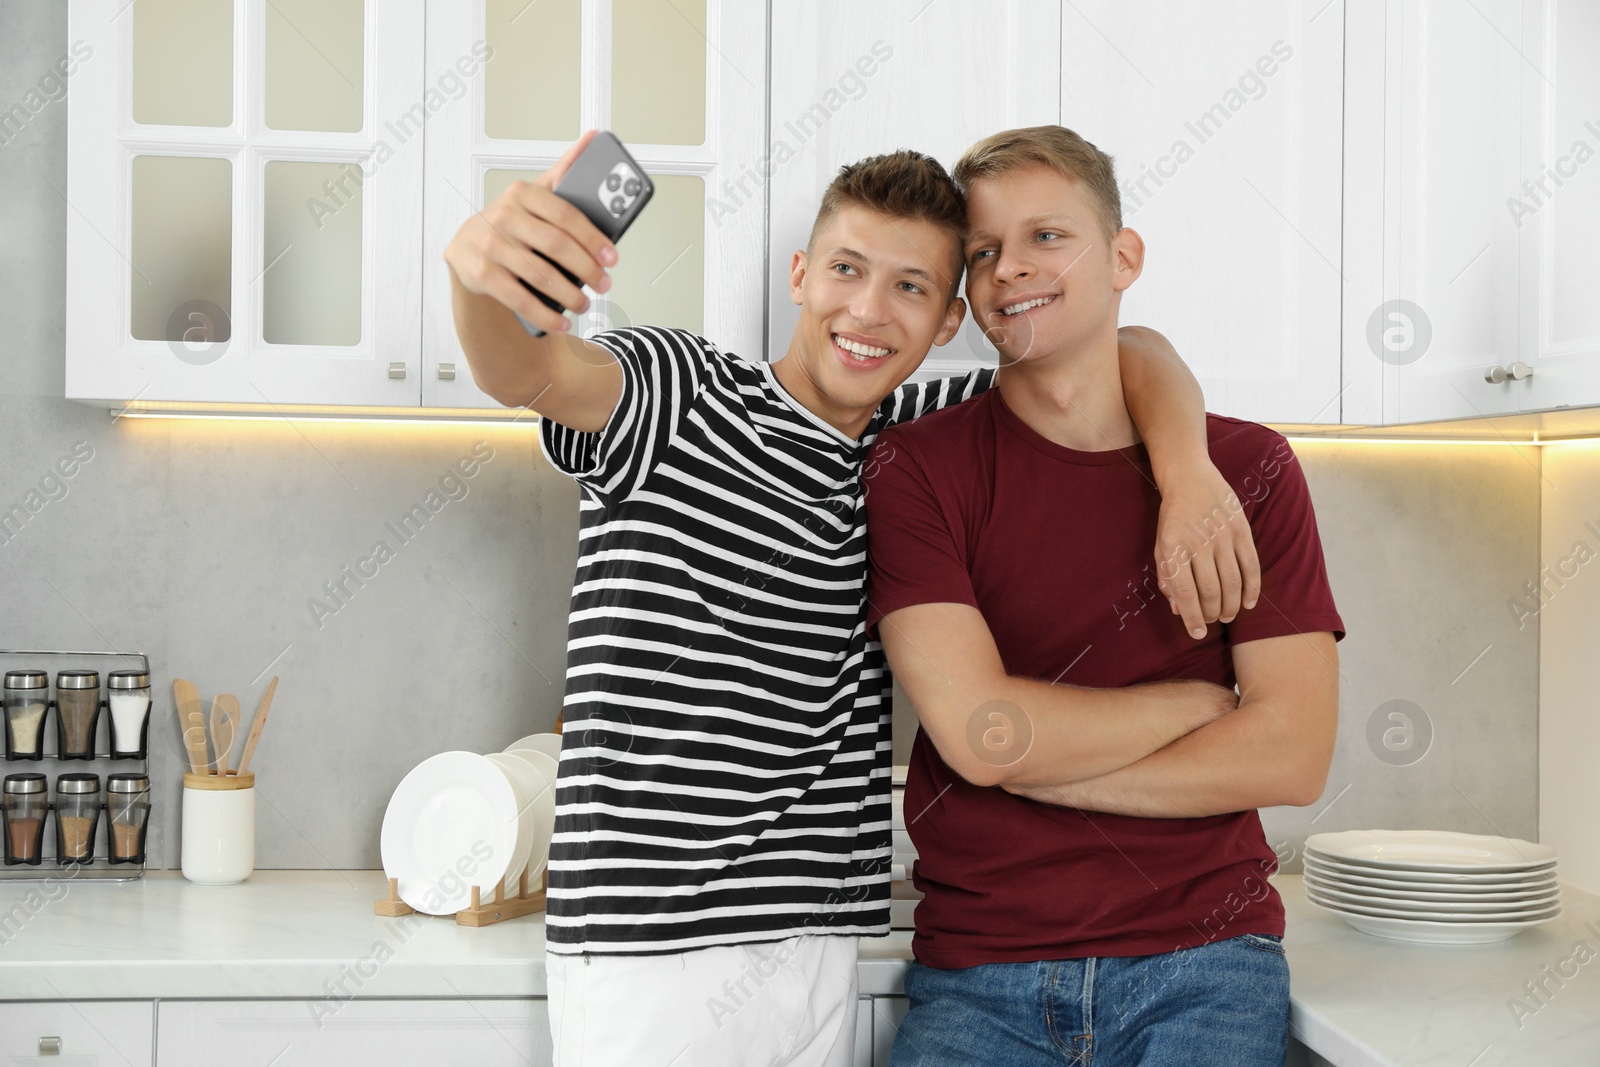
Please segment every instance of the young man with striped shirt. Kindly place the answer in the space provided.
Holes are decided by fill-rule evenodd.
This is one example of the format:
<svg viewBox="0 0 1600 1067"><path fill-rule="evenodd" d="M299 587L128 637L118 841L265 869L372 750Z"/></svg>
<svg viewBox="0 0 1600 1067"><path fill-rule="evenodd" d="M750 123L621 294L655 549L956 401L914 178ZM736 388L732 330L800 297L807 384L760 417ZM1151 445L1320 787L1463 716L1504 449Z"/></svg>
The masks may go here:
<svg viewBox="0 0 1600 1067"><path fill-rule="evenodd" d="M581 311L588 298L526 250L535 249L604 293L617 250L552 189L589 135L536 183L519 183L463 226L447 251L457 329L479 387L503 403L538 410L546 458L581 485L579 561L571 601L564 739L549 874L546 966L557 1063L568 1067L619 1064L849 1064L854 1048L856 939L889 932L890 686L880 646L866 637L862 459L881 428L962 401L990 386L992 371L905 387L930 348L954 337L965 311L958 294L965 205L942 166L920 153L898 152L845 167L826 193L806 250L794 254L790 287L803 312L784 359L773 363L737 358L685 330L634 327L579 340L518 279ZM1130 405L1152 444L1174 546L1227 489L1204 455L1202 404L1192 378L1160 336L1131 330L1122 339ZM1196 627L1215 587L1252 584L1250 543L1234 525L1205 538L1163 583ZM1176 683L1125 709L1164 729L1212 712L1216 696ZM512 312L549 332L530 338Z"/></svg>

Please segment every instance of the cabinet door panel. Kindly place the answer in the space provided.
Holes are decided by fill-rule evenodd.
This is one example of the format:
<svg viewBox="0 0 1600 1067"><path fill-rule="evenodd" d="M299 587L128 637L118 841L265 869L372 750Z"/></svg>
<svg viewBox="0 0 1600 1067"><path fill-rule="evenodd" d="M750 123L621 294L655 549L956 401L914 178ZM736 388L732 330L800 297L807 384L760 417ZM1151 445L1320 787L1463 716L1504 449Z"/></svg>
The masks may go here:
<svg viewBox="0 0 1600 1067"><path fill-rule="evenodd" d="M771 216L768 273L769 351L777 359L785 353L800 312L789 297L790 254L805 246L822 194L842 165L905 147L929 153L950 169L963 151L977 139L1005 128L1057 122L1061 66L1059 5L1037 0L1012 0L983 4L947 4L910 0L866 4L845 0L780 0L772 9L771 140L767 182ZM918 377L952 374L995 361L993 351L969 318L952 342L931 352ZM760 175L722 194L731 211L761 194Z"/></svg>
<svg viewBox="0 0 1600 1067"><path fill-rule="evenodd" d="M1143 274L1122 297L1120 322L1152 326L1166 333L1202 382L1210 411L1259 421L1336 424L1340 418L1340 93L1343 52L1342 3L1273 5L1234 2L1199 6L1096 0L1067 6L1063 19L1061 121L1115 157L1125 225L1139 232L1147 245Z"/></svg>
<svg viewBox="0 0 1600 1067"><path fill-rule="evenodd" d="M1521 23L1522 0L1493 0L1467 5L1440 0L1419 0L1401 5L1350 5L1346 98L1345 225L1348 281L1343 319L1346 380L1351 384L1345 422L1395 424L1516 412L1522 386L1485 381L1485 371L1518 359L1519 235L1507 202L1523 171L1522 53L1528 46Z"/></svg>
<svg viewBox="0 0 1600 1067"><path fill-rule="evenodd" d="M1595 299L1596 280L1600 278L1600 157L1600 67L1593 62L1594 43L1600 39L1600 7L1583 0L1525 0L1524 35L1529 61L1523 65L1524 130L1528 146L1523 184L1511 193L1506 206L1515 217L1521 239L1522 359L1535 369L1523 385L1522 408L1529 411L1600 404L1600 302Z"/></svg>
<svg viewBox="0 0 1600 1067"><path fill-rule="evenodd" d="M873 1064L877 1067L887 1067L896 1036L909 1010L908 998L901 996L880 996L873 998L873 1020L872 1024L873 1046Z"/></svg>
<svg viewBox="0 0 1600 1067"><path fill-rule="evenodd" d="M218 1049L227 1049L228 1062L243 1067L341 1067L357 1063L435 1064L453 1067L541 1067L552 1063L552 1042L544 999L304 1000L302 1001L162 1001L159 1006L158 1062L164 1067L210 1067L217 1062Z"/></svg>
<svg viewBox="0 0 1600 1067"><path fill-rule="evenodd" d="M427 70L448 70L460 57L488 49L480 71L465 78L465 95L430 118L426 150L429 191L425 223L423 337L423 404L430 407L497 408L501 405L477 389L453 324L450 275L443 252L464 222L518 177L548 169L583 128L613 129L657 185L657 195L621 243L611 292L591 295L591 310L575 318L575 332L586 335L613 325L654 324L698 330L733 352L760 349L763 216L759 204L745 211L721 211L719 192L748 177L763 155L766 6L737 0L698 0L694 3L580 3L574 0L428 0Z"/></svg>
<svg viewBox="0 0 1600 1067"><path fill-rule="evenodd" d="M40 1001L0 1003L0 1061L10 1064L59 1063L93 1067L151 1067L154 1026L154 1004L149 1001ZM54 1037L55 1045L40 1043Z"/></svg>
<svg viewBox="0 0 1600 1067"><path fill-rule="evenodd" d="M133 121L141 124L219 127L232 125L234 110L234 3L197 3L193 0L148 0L131 11L132 76L129 96Z"/></svg>

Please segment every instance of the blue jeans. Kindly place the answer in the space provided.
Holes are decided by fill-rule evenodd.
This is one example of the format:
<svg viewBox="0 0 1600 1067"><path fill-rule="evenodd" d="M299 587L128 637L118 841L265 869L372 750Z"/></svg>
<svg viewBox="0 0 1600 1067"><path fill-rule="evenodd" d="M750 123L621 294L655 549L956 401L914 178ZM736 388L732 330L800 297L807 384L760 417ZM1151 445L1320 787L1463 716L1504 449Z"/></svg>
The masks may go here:
<svg viewBox="0 0 1600 1067"><path fill-rule="evenodd" d="M894 1043L889 1067L941 1067L970 1064L997 1067L1075 1064L1084 1067L1283 1067L1288 1037L1289 971L1280 938L1262 934L1244 934L1195 947L1149 956L1088 958L982 965L949 971L911 963L904 983L910 1008Z"/></svg>

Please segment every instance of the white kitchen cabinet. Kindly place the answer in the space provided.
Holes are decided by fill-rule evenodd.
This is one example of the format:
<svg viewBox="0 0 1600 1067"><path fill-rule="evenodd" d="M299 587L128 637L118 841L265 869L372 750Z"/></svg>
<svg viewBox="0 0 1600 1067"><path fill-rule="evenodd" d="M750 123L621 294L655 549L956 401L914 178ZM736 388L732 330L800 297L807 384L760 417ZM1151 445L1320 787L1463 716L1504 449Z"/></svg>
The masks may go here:
<svg viewBox="0 0 1600 1067"><path fill-rule="evenodd" d="M909 999L903 996L879 996L873 998L873 1013L872 1028L873 1056L871 1061L874 1067L887 1067L895 1039L909 1010Z"/></svg>
<svg viewBox="0 0 1600 1067"><path fill-rule="evenodd" d="M1594 296L1600 276L1600 69L1592 59L1600 38L1600 7L1589 0L1524 0L1522 45L1527 59L1520 66L1523 102L1524 179L1507 196L1502 210L1514 218L1520 243L1520 357L1533 371L1522 385L1521 408L1525 412L1600 404L1600 303Z"/></svg>
<svg viewBox="0 0 1600 1067"><path fill-rule="evenodd" d="M1353 3L1348 7L1346 81L1344 351L1347 391L1344 422L1389 424L1512 413L1524 405L1525 381L1488 382L1485 371L1527 358L1519 338L1541 285L1523 248L1539 226L1593 211L1578 192L1520 227L1507 202L1531 168L1542 108L1530 82L1543 85L1538 11L1544 0L1418 0L1400 4ZM1570 297L1564 301L1563 329L1570 329L1585 314ZM1583 79L1578 53L1572 51L1567 76Z"/></svg>
<svg viewBox="0 0 1600 1067"><path fill-rule="evenodd" d="M511 179L546 168L585 127L613 127L657 182L657 198L628 235L610 292L579 325L583 330L641 320L702 330L739 351L760 349L764 215L759 201L742 211L719 211L718 190L748 186L763 153L766 37L764 6L723 0L544 0L384 0L336 0L142 0L108 19L98 3L75 0L68 11L73 52L69 152L67 397L101 403L320 405L399 408L499 407L476 389L454 333L443 248L464 219Z"/></svg>
<svg viewBox="0 0 1600 1067"><path fill-rule="evenodd" d="M68 149L67 211L66 396L88 401L166 401L195 403L417 405L420 393L422 127L435 105L422 79L423 0L353 0L150 0L111 8L92 0L72 0L68 36L73 42Z"/></svg>
<svg viewBox="0 0 1600 1067"><path fill-rule="evenodd" d="M1064 6L1059 120L1115 157L1124 221L1145 239L1144 273L1122 298L1120 320L1155 327L1168 336L1202 382L1210 411L1280 424L1340 422L1340 141L1344 51L1343 0L1296 4L1225 3L1181 6L1155 0L1084 0Z"/></svg>
<svg viewBox="0 0 1600 1067"><path fill-rule="evenodd" d="M462 222L517 179L530 179L554 163L585 128L612 129L656 183L655 197L619 245L612 289L577 320L579 332L636 323L677 326L701 332L733 351L760 354L764 216L759 195L742 210L725 209L726 190L746 185L763 152L766 34L764 5L731 0L540 0L429 0L426 69L447 72L461 58L487 46L490 58L467 82L462 97L430 120L427 145L423 404L446 407L500 407L476 388L453 326L449 272L442 253Z"/></svg>
<svg viewBox="0 0 1600 1067"><path fill-rule="evenodd" d="M11 1064L34 1063L61 1063L90 1067L152 1067L155 1005L147 1001L60 1001L0 1002L0 1062Z"/></svg>
<svg viewBox="0 0 1600 1067"><path fill-rule="evenodd" d="M854 1046L852 1056L852 1067L874 1067L874 1055L873 1006L874 998L863 996L858 999L858 1010Z"/></svg>
<svg viewBox="0 0 1600 1067"><path fill-rule="evenodd" d="M842 166L867 156L908 147L933 155L949 168L973 141L1003 128L1057 122L1061 56L1059 45L1061 7L1051 0L1010 0L980 4L901 0L868 4L845 0L778 0L772 6L772 78L770 104L770 155L764 160L770 197L769 308L768 342L772 359L783 356L800 313L789 298L790 255L805 245L823 191ZM970 320L949 345L932 350L921 376L958 373L980 362L993 363L993 351ZM739 205L760 194L760 181L729 199L735 211L759 211L759 204Z"/></svg>
<svg viewBox="0 0 1600 1067"><path fill-rule="evenodd" d="M541 1067L552 1063L552 1045L545 1000L532 998L452 999L269 1000L207 1001L161 1000L156 1058L161 1067L211 1067L224 1049L226 1062L244 1067L343 1067L350 1064L436 1064L451 1067Z"/></svg>

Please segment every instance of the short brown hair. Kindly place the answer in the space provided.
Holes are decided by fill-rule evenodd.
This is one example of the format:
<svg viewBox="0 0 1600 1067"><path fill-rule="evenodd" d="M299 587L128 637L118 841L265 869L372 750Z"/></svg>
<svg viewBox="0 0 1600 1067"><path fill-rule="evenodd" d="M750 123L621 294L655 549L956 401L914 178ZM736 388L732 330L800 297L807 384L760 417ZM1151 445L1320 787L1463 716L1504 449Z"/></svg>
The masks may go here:
<svg viewBox="0 0 1600 1067"><path fill-rule="evenodd" d="M942 165L932 156L904 149L871 157L843 166L825 191L808 240L808 250L822 228L845 206L861 206L891 217L926 221L952 235L955 245L955 273L951 283L951 296L958 290L961 281L962 247L967 232L965 197Z"/></svg>
<svg viewBox="0 0 1600 1067"><path fill-rule="evenodd" d="M1045 125L1004 131L983 139L969 148L955 166L954 180L963 193L967 193L978 179L1003 175L1026 165L1040 164L1050 167L1068 179L1082 184L1098 204L1101 222L1109 239L1122 228L1120 197L1115 178L1113 158L1072 130L1058 125Z"/></svg>

